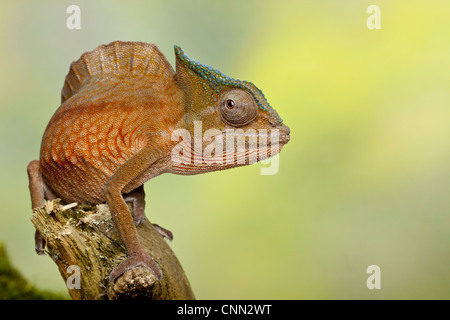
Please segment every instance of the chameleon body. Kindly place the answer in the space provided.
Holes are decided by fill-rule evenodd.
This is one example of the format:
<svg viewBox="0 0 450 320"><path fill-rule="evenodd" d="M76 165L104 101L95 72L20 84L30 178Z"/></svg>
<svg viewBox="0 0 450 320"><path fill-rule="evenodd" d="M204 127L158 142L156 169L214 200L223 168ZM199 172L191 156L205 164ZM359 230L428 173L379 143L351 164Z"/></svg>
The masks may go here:
<svg viewBox="0 0 450 320"><path fill-rule="evenodd" d="M139 265L149 267L159 280L162 274L157 264L140 246L135 225L139 224L145 216L144 210L145 206L143 184L150 179L163 173L194 174L219 170L250 164L248 156L252 154L259 160L272 156L289 140L289 130L258 88L249 82L232 79L213 69L191 60L179 47L175 46L176 73L156 45L139 42L123 42L117 41L83 54L79 60L72 63L63 88L61 105L50 120L42 139L39 161L35 160L28 165L29 185L33 208L43 206L45 199L61 198L64 203L108 203L114 223L125 246L127 258L111 272L109 280L113 280L127 270ZM216 153L200 161L191 161L208 146L204 140L199 143L188 139L182 158L187 161L174 160L172 151L180 143L179 139L173 139L173 133L180 128L191 135L195 134L195 126L201 121L201 133L213 128L217 134L214 139L225 139L230 129L279 131L279 147L276 151L250 146L247 135L246 150L236 148L223 150L223 154ZM40 234L35 233L36 251L42 254L45 243ZM133 201L134 216L128 209L126 201ZM161 233L170 238L170 232L159 227ZM233 155L233 161L216 161ZM269 135L269 147L272 142Z"/></svg>

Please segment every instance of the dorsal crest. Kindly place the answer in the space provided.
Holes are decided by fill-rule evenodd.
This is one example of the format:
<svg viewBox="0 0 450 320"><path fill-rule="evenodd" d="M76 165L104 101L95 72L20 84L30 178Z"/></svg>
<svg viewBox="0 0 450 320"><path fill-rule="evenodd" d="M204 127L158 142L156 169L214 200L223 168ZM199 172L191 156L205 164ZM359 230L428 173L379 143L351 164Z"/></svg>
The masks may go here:
<svg viewBox="0 0 450 320"><path fill-rule="evenodd" d="M153 77L155 81L166 81L174 75L174 70L156 45L140 42L130 42L116 41L106 45L102 45L98 47L93 51L84 53L79 59L71 64L70 70L66 77L64 85L61 94L61 103L73 96L84 86L96 82L103 81L114 78Z"/></svg>

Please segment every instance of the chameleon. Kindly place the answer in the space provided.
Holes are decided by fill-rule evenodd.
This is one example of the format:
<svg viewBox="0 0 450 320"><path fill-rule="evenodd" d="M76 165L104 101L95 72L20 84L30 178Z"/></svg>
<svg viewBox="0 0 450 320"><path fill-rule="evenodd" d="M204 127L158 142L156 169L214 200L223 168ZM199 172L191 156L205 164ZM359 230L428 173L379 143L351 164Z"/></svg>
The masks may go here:
<svg viewBox="0 0 450 320"><path fill-rule="evenodd" d="M174 45L176 72L156 45L143 42L114 41L83 54L80 59L72 63L61 93L61 104L49 121L42 138L39 159L31 161L27 167L32 208L44 207L45 201L59 198L64 203L87 203L94 204L107 203L110 208L113 223L125 248L126 258L111 271L108 280L113 281L127 270L141 265L149 269L159 281L163 276L159 266L141 246L138 239L136 226L145 219L145 196L143 183L163 173L189 175L227 169L253 163L248 156L253 155L257 161L273 156L290 140L290 129L270 105L261 90L252 83L228 77L219 71L195 61L188 57L180 47ZM230 137L230 132L243 139L245 148L225 147L226 136ZM209 139L184 139L173 134L181 129L189 136L214 130ZM266 149L250 143L256 132L265 132ZM35 249L38 254L44 254L45 240L37 230L35 236ZM172 238L171 232L161 227L154 225L165 238ZM213 140L219 142L213 152L204 152ZM181 146L183 152L176 157L173 151ZM126 202L133 202L132 213ZM279 148L271 148L276 143Z"/></svg>

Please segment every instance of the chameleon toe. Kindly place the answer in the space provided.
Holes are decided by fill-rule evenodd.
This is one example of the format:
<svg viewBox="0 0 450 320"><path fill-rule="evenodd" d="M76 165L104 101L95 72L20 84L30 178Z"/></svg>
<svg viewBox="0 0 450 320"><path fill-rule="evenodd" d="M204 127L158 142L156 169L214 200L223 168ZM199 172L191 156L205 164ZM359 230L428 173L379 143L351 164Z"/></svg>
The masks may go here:
<svg viewBox="0 0 450 320"><path fill-rule="evenodd" d="M153 226L159 233L162 237L170 241L171 243L173 240L173 233L169 230L166 229L162 227L157 224L153 224Z"/></svg>
<svg viewBox="0 0 450 320"><path fill-rule="evenodd" d="M40 233L36 230L35 233L35 250L38 255L45 255L45 250L46 242L45 240Z"/></svg>
<svg viewBox="0 0 450 320"><path fill-rule="evenodd" d="M143 266L151 270L151 271L155 276L158 281L162 279L162 272L159 267L157 263L145 252L138 252L140 253L135 253L128 255L126 259L122 262L114 269L112 271L109 276L109 281L113 281L127 271L139 266Z"/></svg>

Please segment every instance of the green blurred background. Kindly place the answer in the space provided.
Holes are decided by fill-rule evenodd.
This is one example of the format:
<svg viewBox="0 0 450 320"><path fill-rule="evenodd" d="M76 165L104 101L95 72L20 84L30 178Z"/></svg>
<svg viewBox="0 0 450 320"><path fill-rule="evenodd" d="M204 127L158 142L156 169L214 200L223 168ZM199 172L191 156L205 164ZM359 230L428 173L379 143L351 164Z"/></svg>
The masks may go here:
<svg viewBox="0 0 450 320"><path fill-rule="evenodd" d="M291 141L281 152L279 173L272 176L260 175L261 164L206 175L188 176L162 175L144 185L148 196L147 217L174 232L172 247L183 266L198 299L389 299L450 298L450 71L450 3L446 1L284 1L78 1L46 1L2 1L0 8L0 98L0 153L1 187L0 241L5 243L13 264L33 283L40 288L66 292L65 286L52 259L35 255L26 169L28 162L37 158L44 129L60 101L60 92L70 64L84 52L115 40L138 40L157 44L173 65L173 44L180 45L190 57L220 70L228 76L255 82L291 129ZM66 9L72 3L81 7L81 30L68 30ZM372 3L381 7L381 30L368 30L366 9ZM374 263L381 268L381 290L368 290L366 268Z"/></svg>

